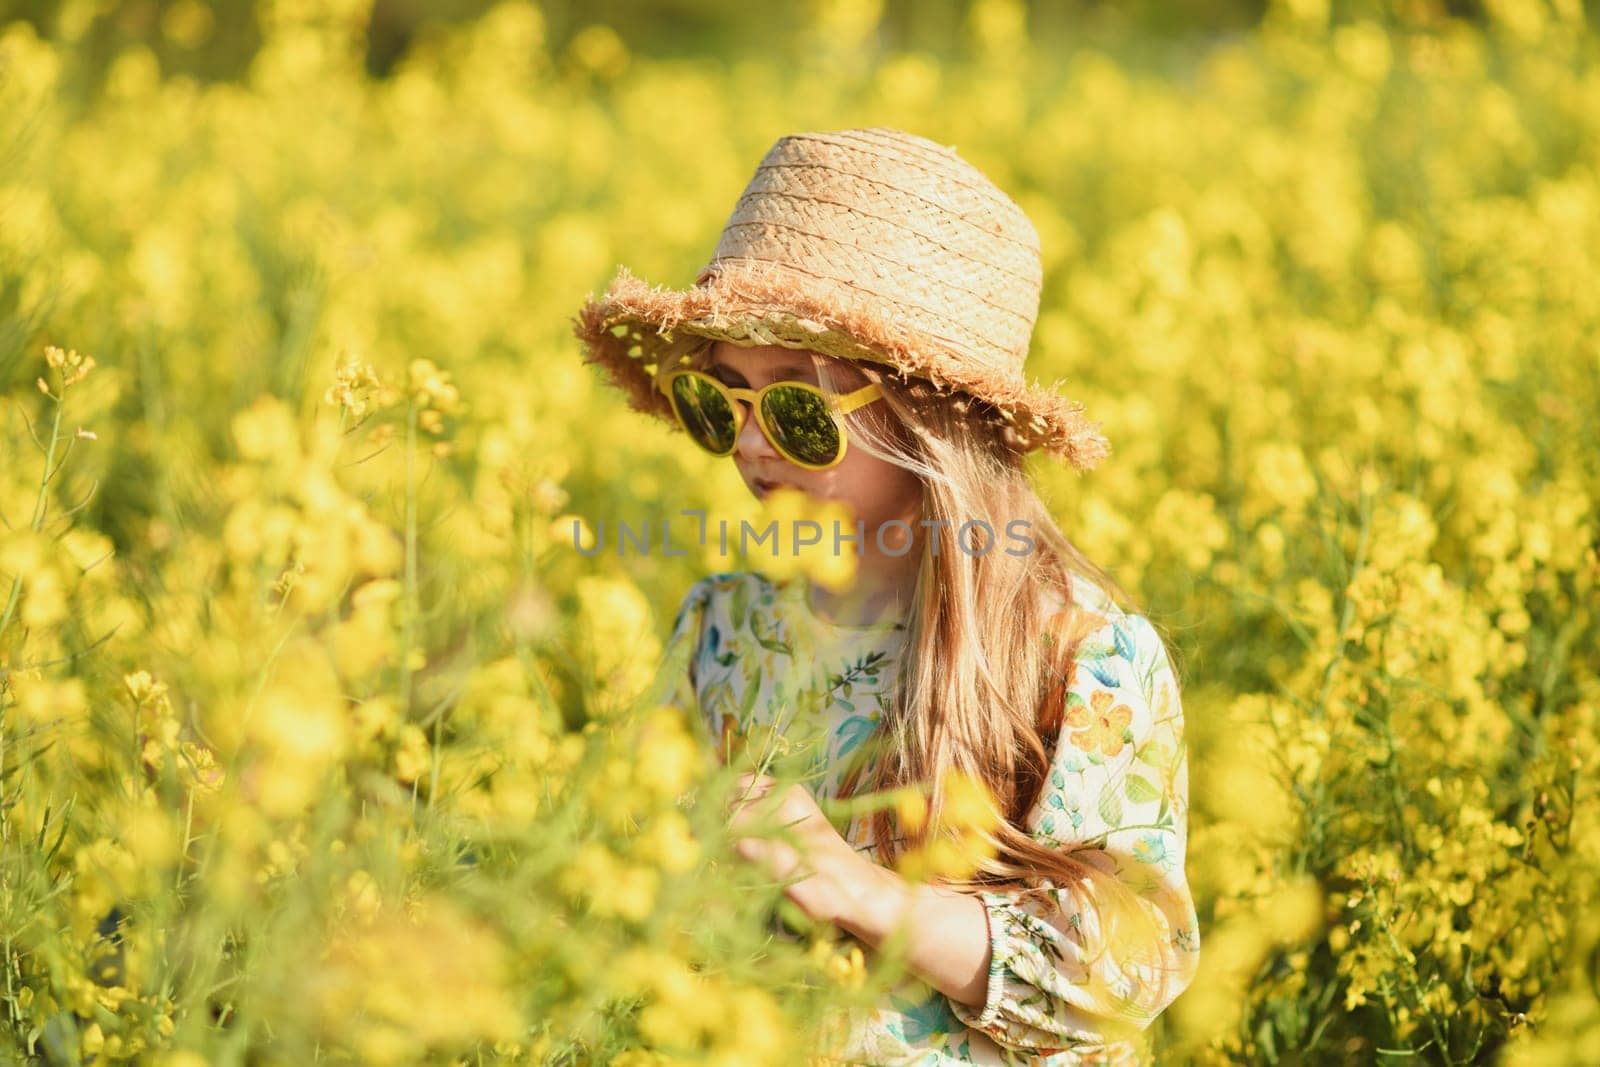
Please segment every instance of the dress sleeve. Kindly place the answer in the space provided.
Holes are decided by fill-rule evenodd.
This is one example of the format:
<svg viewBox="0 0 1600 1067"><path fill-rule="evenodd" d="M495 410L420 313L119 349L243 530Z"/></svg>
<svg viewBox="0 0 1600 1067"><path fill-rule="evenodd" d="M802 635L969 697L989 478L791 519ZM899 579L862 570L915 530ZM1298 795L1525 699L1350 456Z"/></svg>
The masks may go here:
<svg viewBox="0 0 1600 1067"><path fill-rule="evenodd" d="M961 1021L1004 1047L1041 1053L1101 1046L1123 1040L1142 1030L1190 984L1198 961L1199 939L1195 908L1185 874L1187 774L1180 695L1168 653L1159 635L1143 616L1125 614L1107 621L1082 642L1067 691L1048 781L1028 819L1033 837L1071 851L1129 891L1113 936L1107 928L1116 895L1096 878L1061 886L1044 877L1026 880L1026 888L979 892L987 911L992 954L986 1000L981 1011L951 999L952 1010Z"/></svg>

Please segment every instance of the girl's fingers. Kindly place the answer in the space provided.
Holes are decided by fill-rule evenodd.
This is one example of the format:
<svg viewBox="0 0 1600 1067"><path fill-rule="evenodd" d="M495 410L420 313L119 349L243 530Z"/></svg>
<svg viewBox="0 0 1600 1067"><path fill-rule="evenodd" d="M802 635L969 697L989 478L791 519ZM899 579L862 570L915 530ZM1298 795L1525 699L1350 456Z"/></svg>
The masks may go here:
<svg viewBox="0 0 1600 1067"><path fill-rule="evenodd" d="M749 862L761 862L768 853L768 848L765 842L754 838L739 838L735 844L735 849L738 855Z"/></svg>
<svg viewBox="0 0 1600 1067"><path fill-rule="evenodd" d="M759 775L754 772L745 772L738 780L728 802L727 816L737 823L754 803L767 795L776 783L774 779L766 775Z"/></svg>
<svg viewBox="0 0 1600 1067"><path fill-rule="evenodd" d="M781 843L755 838L742 838L735 842L735 851L744 860L763 868L773 877L786 878L800 866L800 856L792 848Z"/></svg>
<svg viewBox="0 0 1600 1067"><path fill-rule="evenodd" d="M774 779L766 775L759 775L755 772L751 771L742 774L738 780L738 786L741 797L748 799L756 799L767 794L776 783Z"/></svg>

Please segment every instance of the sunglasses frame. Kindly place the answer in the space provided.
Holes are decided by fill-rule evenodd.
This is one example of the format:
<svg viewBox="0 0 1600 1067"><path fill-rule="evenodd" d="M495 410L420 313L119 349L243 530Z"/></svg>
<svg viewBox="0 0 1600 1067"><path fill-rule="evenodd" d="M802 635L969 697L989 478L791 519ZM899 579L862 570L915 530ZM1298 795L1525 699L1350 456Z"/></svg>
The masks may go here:
<svg viewBox="0 0 1600 1067"><path fill-rule="evenodd" d="M746 417L743 401L748 401L761 431L773 448L788 461L805 469L818 471L830 469L842 462L849 448L849 436L842 416L882 397L879 385L872 383L846 394L830 394L809 382L786 380L772 382L758 390L728 385L703 371L692 368L676 368L657 379L657 387L667 398L674 416L696 446L714 456L728 457L736 450L738 438L744 427ZM797 388L814 393L821 398L838 431L840 442L839 453L829 462L821 465L801 461L780 444L764 417L762 400L769 391L780 387ZM727 451L718 452L706 447L685 424L672 393L673 384L683 376L692 376L709 383L726 398L735 418L734 443Z"/></svg>

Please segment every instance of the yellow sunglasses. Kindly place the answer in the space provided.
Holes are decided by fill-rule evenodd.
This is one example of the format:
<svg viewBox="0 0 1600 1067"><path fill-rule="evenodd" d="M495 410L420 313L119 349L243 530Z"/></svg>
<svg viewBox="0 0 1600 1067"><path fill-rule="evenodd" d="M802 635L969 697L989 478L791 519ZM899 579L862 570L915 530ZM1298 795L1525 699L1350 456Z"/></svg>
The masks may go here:
<svg viewBox="0 0 1600 1067"><path fill-rule="evenodd" d="M758 390L732 387L703 372L681 367L658 378L657 388L668 397L677 420L696 444L715 456L731 456L745 419L742 401L749 401L760 429L774 448L789 461L810 470L826 470L842 461L849 445L842 416L882 396L875 382L847 394L827 394L810 382L775 381Z"/></svg>

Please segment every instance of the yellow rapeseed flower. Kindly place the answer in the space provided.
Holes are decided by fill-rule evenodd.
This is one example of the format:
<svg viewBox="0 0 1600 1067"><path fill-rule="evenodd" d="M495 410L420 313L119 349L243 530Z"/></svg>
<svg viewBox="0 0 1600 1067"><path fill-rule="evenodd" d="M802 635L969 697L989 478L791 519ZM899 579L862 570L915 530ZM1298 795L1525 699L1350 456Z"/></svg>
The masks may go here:
<svg viewBox="0 0 1600 1067"><path fill-rule="evenodd" d="M692 869L700 858L701 846L693 836L688 821L680 811L669 809L654 814L634 845L634 852L639 858L656 866L668 874L680 874Z"/></svg>
<svg viewBox="0 0 1600 1067"><path fill-rule="evenodd" d="M895 812L901 824L908 833L918 834L926 823L928 812L928 798L922 791L913 787L902 788L897 794L895 802Z"/></svg>
<svg viewBox="0 0 1600 1067"><path fill-rule="evenodd" d="M45 352L47 365L61 373L63 388L71 387L84 379L96 365L94 357L81 355L75 350L64 350L56 346L47 346Z"/></svg>
<svg viewBox="0 0 1600 1067"><path fill-rule="evenodd" d="M371 364L351 358L336 370L335 383L324 392L324 402L339 408L352 418L357 419L392 406L398 401L398 394L381 380Z"/></svg>
<svg viewBox="0 0 1600 1067"><path fill-rule="evenodd" d="M603 696L621 707L642 694L652 680L660 655L660 642L654 631L651 605L635 584L624 579L585 575L576 582L578 605L578 625L595 679Z"/></svg>
<svg viewBox="0 0 1600 1067"><path fill-rule="evenodd" d="M300 439L293 415L285 404L275 397L261 396L249 407L237 413L232 420L233 438L241 456L248 460L263 461L275 458L293 459L300 454Z"/></svg>
<svg viewBox="0 0 1600 1067"><path fill-rule="evenodd" d="M561 888L572 898L587 901L595 914L601 916L617 916L636 922L644 921L653 911L660 886L660 873L652 867L631 863L615 854L601 842L590 840L582 844L572 862L560 875Z"/></svg>
<svg viewBox="0 0 1600 1067"><path fill-rule="evenodd" d="M436 420L439 416L455 414L462 409L459 391L451 382L449 373L436 366L431 360L420 358L412 361L408 369L409 388L412 399L420 413L434 412Z"/></svg>
<svg viewBox="0 0 1600 1067"><path fill-rule="evenodd" d="M857 543L843 540L859 533L850 506L842 501L819 501L800 490L781 486L765 497L755 527L758 534L776 530L776 540L769 539L752 549L752 562L776 582L800 574L835 593L853 588L859 564ZM869 538L874 535L868 530L864 535Z"/></svg>
<svg viewBox="0 0 1600 1067"><path fill-rule="evenodd" d="M402 782L409 784L427 776L432 766L432 749L427 736L421 728L412 723L403 723L399 728L399 742L394 759L395 776Z"/></svg>
<svg viewBox="0 0 1600 1067"><path fill-rule="evenodd" d="M328 950L323 962L311 967L301 990L319 1026L328 1035L353 1033L362 1048L385 1062L415 1062L434 1050L457 1049L478 1041L512 1041L521 1034L522 1022L510 985L509 961L499 937L486 924L462 913L455 905L437 896L421 899L410 914L384 909L367 921L342 920L330 933ZM449 989L460 1002L447 1011L417 1011L416 989Z"/></svg>
<svg viewBox="0 0 1600 1067"><path fill-rule="evenodd" d="M952 768L943 777L944 792L941 821L946 827L961 832L981 831L992 832L1005 822L991 792L982 780L957 768Z"/></svg>
<svg viewBox="0 0 1600 1067"><path fill-rule="evenodd" d="M859 943L853 940L836 948L823 940L817 943L824 965L825 972L831 980L848 989L857 990L864 984L866 976L865 958Z"/></svg>

